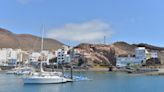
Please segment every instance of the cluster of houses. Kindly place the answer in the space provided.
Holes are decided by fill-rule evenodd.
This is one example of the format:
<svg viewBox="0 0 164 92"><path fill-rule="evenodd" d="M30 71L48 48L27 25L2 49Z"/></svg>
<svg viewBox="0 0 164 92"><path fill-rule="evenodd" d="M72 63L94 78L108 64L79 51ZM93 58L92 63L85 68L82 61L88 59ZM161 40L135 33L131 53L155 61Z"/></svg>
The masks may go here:
<svg viewBox="0 0 164 92"><path fill-rule="evenodd" d="M11 65L16 65L22 63L26 64L31 63L37 63L39 61L43 61L48 64L49 64L50 59L52 59L56 58L56 62L53 63L55 64L64 62L68 63L72 61L78 61L79 57L78 53L80 53L83 51L78 49L73 49L72 47L64 46L63 47L63 48L55 51L49 52L51 51L34 52L32 52L24 51L20 49L4 48L0 49L0 66ZM122 55L116 56L116 66L119 67L125 67L129 65L135 65L142 64L146 63L146 61L152 58L158 58L158 54L157 51L153 50L149 50L144 47L137 47L135 50L135 55ZM85 56L85 53L84 54Z"/></svg>
<svg viewBox="0 0 164 92"><path fill-rule="evenodd" d="M39 61L43 61L48 64L49 64L50 59L57 58L57 62L59 63L64 61L65 62L71 62L71 55L68 53L71 48L67 46L63 46L63 48L61 49L59 49L55 51L46 51L46 50L39 52L34 52L24 51L20 49L4 48L0 49L0 66L16 66L17 64L24 63L24 64L29 63L37 63Z"/></svg>
<svg viewBox="0 0 164 92"><path fill-rule="evenodd" d="M157 57L158 59L158 52L154 50L150 50L145 48L146 47L137 47L135 50L135 55L120 55L116 57L116 66L119 67L125 67L129 65L134 65L145 64L147 60L151 59L152 58L156 59Z"/></svg>

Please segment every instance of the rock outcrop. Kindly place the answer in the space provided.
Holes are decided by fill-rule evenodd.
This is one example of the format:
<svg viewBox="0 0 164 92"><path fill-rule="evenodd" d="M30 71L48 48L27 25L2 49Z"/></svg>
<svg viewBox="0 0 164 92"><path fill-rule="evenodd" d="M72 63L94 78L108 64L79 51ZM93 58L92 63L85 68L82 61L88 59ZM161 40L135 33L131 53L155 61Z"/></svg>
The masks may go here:
<svg viewBox="0 0 164 92"><path fill-rule="evenodd" d="M135 55L135 48L139 46L143 47L147 47L145 48L152 50L156 50L158 53L158 55L160 59L162 64L164 64L164 48L150 45L146 44L129 44L125 42L116 42L110 45L96 44L81 44L74 48L77 48L83 50L83 53L80 54L83 54L84 58L86 58L87 62L90 64L94 65L98 64L105 65L114 65L116 64L116 60L115 56L120 55Z"/></svg>

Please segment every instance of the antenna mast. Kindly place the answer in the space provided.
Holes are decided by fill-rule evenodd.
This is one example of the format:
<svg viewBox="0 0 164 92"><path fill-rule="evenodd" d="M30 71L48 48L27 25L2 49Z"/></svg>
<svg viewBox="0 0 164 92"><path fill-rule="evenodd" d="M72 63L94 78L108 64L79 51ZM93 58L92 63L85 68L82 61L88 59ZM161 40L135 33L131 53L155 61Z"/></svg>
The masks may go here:
<svg viewBox="0 0 164 92"><path fill-rule="evenodd" d="M106 36L104 36L104 46L106 43Z"/></svg>

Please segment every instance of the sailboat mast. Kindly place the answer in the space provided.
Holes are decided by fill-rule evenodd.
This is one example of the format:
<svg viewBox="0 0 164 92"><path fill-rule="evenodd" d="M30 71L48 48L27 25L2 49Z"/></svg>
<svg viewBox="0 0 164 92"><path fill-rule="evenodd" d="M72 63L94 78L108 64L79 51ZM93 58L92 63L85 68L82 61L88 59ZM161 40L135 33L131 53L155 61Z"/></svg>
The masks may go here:
<svg viewBox="0 0 164 92"><path fill-rule="evenodd" d="M41 46L41 54L44 48L44 32L45 28L43 24L42 29L42 33ZM42 61L41 59L40 66L40 71L43 72L44 72L43 69L42 65ZM43 60L43 55L42 58Z"/></svg>
<svg viewBox="0 0 164 92"><path fill-rule="evenodd" d="M45 28L43 24L42 29L42 33L41 46L41 51L43 51L44 47L44 34Z"/></svg>

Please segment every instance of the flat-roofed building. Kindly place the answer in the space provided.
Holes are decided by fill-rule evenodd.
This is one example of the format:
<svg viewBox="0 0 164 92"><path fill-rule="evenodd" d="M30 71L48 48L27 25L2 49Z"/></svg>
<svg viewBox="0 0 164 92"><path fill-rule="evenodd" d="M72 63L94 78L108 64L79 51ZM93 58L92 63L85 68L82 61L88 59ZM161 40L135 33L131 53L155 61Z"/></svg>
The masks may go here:
<svg viewBox="0 0 164 92"><path fill-rule="evenodd" d="M116 57L116 66L119 67L125 67L131 64L134 64L135 58L134 56L128 55L120 55Z"/></svg>

